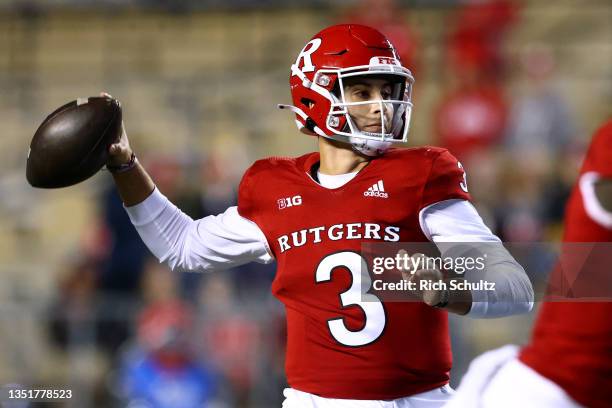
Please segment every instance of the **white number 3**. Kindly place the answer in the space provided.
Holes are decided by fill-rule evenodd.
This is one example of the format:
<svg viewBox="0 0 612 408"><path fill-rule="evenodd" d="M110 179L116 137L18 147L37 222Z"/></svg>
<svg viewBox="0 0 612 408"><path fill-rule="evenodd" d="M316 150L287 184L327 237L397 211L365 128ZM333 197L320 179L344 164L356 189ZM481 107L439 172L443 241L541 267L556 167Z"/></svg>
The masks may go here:
<svg viewBox="0 0 612 408"><path fill-rule="evenodd" d="M351 305L356 305L364 311L365 317L365 323L363 329L356 331L352 331L347 328L342 317L329 320L328 325L331 335L341 344L354 347L366 345L373 342L383 333L386 322L384 308L379 298L375 295L366 293L371 288L371 280L365 260L358 253L346 251L333 254L326 257L319 264L316 271L316 283L330 282L332 271L338 267L345 267L350 271L352 278L352 284L348 290L340 294L341 305L345 307Z"/></svg>

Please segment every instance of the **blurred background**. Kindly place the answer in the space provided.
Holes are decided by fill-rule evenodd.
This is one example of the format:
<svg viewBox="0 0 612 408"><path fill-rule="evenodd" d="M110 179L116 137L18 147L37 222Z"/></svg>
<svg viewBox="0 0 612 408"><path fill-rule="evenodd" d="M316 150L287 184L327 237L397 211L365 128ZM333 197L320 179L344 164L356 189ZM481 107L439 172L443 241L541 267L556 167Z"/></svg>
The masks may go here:
<svg viewBox="0 0 612 408"><path fill-rule="evenodd" d="M507 242L555 241L560 235L564 204L591 134L612 112L612 3L608 0L511 1L405 0L280 1L228 0L177 1L163 0L0 0L0 277L0 383L73 389L74 397L60 407L280 407L284 382L284 311L269 292L275 266L249 265L234 270L208 274L175 274L152 258L132 227L105 171L75 187L53 191L34 190L25 181L25 162L30 138L46 115L69 100L106 91L123 102L125 123L133 146L163 193L194 218L217 213L235 203L238 180L253 160L271 155L299 155L316 149L315 139L297 133L292 116L275 108L276 103L289 103L288 69L311 35L337 22L358 22L373 25L388 35L416 78L410 145L432 144L448 147L464 163L475 204L489 226ZM485 321L451 318L455 362L451 384L456 385L475 354L508 342L525 343L534 314L520 317Z"/></svg>

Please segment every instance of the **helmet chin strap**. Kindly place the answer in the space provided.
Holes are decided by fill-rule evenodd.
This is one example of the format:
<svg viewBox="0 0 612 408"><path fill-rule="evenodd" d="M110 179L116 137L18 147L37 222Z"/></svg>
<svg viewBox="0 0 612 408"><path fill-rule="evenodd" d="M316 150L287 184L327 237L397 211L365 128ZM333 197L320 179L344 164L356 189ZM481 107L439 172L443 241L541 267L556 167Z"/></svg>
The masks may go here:
<svg viewBox="0 0 612 408"><path fill-rule="evenodd" d="M391 142L381 141L376 140L364 139L357 137L352 136L348 138L351 145L354 150L367 156L372 157L378 156L383 154L390 148L392 144Z"/></svg>
<svg viewBox="0 0 612 408"><path fill-rule="evenodd" d="M391 147L392 143L387 141L379 140L367 139L356 136L349 136L348 141L354 150L369 157L375 157L383 154ZM372 134L359 130L357 126L353 121L350 115L346 114L347 120L345 127L346 130L350 129L353 132L363 133L374 136L376 134Z"/></svg>

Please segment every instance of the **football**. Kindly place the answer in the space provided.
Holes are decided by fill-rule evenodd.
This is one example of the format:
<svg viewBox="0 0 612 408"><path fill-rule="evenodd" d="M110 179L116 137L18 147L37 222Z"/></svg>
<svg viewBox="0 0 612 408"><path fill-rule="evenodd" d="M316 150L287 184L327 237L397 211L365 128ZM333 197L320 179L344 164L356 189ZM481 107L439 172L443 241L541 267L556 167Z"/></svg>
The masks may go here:
<svg viewBox="0 0 612 408"><path fill-rule="evenodd" d="M108 147L119 139L121 135L122 112L120 103L114 99L106 97L90 97L77 99L62 106L47 116L35 133L30 144L26 168L26 178L32 187L43 188L59 188L73 185L85 180L97 173L108 159Z"/></svg>

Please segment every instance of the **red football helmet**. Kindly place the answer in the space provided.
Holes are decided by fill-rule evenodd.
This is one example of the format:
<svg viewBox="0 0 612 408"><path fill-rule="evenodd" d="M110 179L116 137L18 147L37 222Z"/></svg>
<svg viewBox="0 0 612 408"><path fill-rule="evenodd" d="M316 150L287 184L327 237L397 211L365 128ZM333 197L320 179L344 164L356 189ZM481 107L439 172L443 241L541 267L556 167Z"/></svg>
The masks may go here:
<svg viewBox="0 0 612 408"><path fill-rule="evenodd" d="M356 150L368 155L375 155L384 152L393 142L406 142L412 105L411 94L414 79L410 71L402 65L394 48L384 35L370 27L354 24L342 24L329 27L316 34L306 45L299 54L296 61L291 67L290 83L293 105L279 105L279 107L292 110L296 115L296 124L300 130L307 130L311 133L351 144ZM370 100L363 102L348 102L345 98L343 80L352 77L369 75L383 77L393 85L390 99ZM367 104L379 104L381 115L380 133L368 132L359 129L349 113L349 106ZM382 111L392 109L392 118L390 126Z"/></svg>

